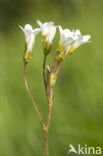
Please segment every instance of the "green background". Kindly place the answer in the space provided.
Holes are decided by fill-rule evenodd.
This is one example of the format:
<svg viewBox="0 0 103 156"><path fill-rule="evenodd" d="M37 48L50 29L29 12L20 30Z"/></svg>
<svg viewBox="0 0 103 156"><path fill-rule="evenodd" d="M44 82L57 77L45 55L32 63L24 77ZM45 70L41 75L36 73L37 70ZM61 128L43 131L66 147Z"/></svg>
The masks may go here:
<svg viewBox="0 0 103 156"><path fill-rule="evenodd" d="M64 28L77 29L77 28L81 30L82 34L91 34L91 42L82 46L72 55L66 58L61 65L59 76L58 80L54 89L54 103L52 111L51 125L49 130L49 146L50 156L68 156L69 144L71 144L77 149L78 144L96 147L100 145L103 153L103 40L102 36L103 32L103 0L0 0L0 156L44 156L44 138L42 129L38 118L31 102L26 92L23 79L23 62L22 58L24 49L25 38L23 33L18 26L19 25L23 26L28 23L34 27L38 27L35 21L38 19L43 22L50 21L54 21L56 25L60 25ZM43 50L41 40L41 34L37 35L35 45L33 51L33 57L28 66L27 76L28 82L31 92L37 103L39 109L45 120L46 120L48 107L44 91L42 72ZM59 31L57 31L52 50L48 58L47 64L53 64L59 39ZM76 155L71 153L70 156L74 156Z"/></svg>

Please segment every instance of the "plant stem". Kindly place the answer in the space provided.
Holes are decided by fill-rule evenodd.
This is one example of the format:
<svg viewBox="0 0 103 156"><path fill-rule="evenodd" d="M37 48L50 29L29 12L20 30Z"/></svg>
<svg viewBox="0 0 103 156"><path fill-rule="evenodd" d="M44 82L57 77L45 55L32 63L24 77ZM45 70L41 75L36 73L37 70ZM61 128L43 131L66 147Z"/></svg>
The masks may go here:
<svg viewBox="0 0 103 156"><path fill-rule="evenodd" d="M44 129L45 141L45 156L48 156L49 155L48 148L48 127L46 123L46 125ZM46 92L47 99L49 99L48 95L50 94L47 94L47 86L48 88L45 74L45 71L46 59L46 55L44 55L43 66L43 77L45 89L45 94ZM48 108L48 116L50 116L49 113L50 112L52 111L49 111L49 106ZM48 102L48 107L49 105L49 100ZM48 123L48 117L47 119L47 123ZM48 90L49 92L49 89ZM50 120L50 117L49 118Z"/></svg>
<svg viewBox="0 0 103 156"><path fill-rule="evenodd" d="M46 80L45 71L46 59L46 55L44 55L43 68L43 77L45 89L45 93L47 94L47 84Z"/></svg>
<svg viewBox="0 0 103 156"><path fill-rule="evenodd" d="M52 92L53 90L51 86L50 87L50 82L48 85L47 98L48 96L48 113L47 122L44 130L45 134L45 152L46 156L50 155L49 154L48 149L48 134L50 122L52 109L52 101L53 103L52 98ZM50 74L51 74L51 73L50 72Z"/></svg>
<svg viewBox="0 0 103 156"><path fill-rule="evenodd" d="M53 72L58 72L59 64L60 63L56 62L55 63L51 69L49 75L50 73L49 77L48 75L49 79L48 81L46 93L47 93L46 96L47 94L48 104L48 115L46 125L44 130L45 136L45 156L49 156L48 147L48 134L50 123L51 116L52 110L53 98L53 94L52 96L53 92L53 87L51 87L50 83L51 75Z"/></svg>
<svg viewBox="0 0 103 156"><path fill-rule="evenodd" d="M48 130L46 128L44 132L45 134L45 156L49 156L48 147Z"/></svg>
<svg viewBox="0 0 103 156"><path fill-rule="evenodd" d="M48 116L46 126L47 130L49 128L51 115L52 107L52 101L53 103L52 98L52 93L53 89L50 87L48 90Z"/></svg>
<svg viewBox="0 0 103 156"><path fill-rule="evenodd" d="M60 63L59 62L55 62L51 69L51 72L57 72L59 68Z"/></svg>
<svg viewBox="0 0 103 156"><path fill-rule="evenodd" d="M28 87L27 79L26 78L26 74L27 64L24 64L24 80L26 89L29 96L32 102L38 116L40 120L43 127L44 129L45 125L43 119L36 105L35 101L32 96Z"/></svg>

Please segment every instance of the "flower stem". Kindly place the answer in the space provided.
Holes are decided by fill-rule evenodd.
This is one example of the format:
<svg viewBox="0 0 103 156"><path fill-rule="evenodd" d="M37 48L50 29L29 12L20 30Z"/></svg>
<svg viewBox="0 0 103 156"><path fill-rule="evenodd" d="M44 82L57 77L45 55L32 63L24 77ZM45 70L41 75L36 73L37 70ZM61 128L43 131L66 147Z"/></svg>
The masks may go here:
<svg viewBox="0 0 103 156"><path fill-rule="evenodd" d="M48 147L48 130L46 128L44 132L45 134L45 156L49 156Z"/></svg>
<svg viewBox="0 0 103 156"><path fill-rule="evenodd" d="M46 59L46 55L44 55L43 68L43 77L45 89L45 93L47 94L47 84L46 80L45 71Z"/></svg>
<svg viewBox="0 0 103 156"><path fill-rule="evenodd" d="M48 85L48 89L47 93L48 101L48 115L46 125L44 130L45 134L45 156L48 156L49 155L48 148L48 134L50 122L52 109L52 102L53 102L52 98L52 94L53 90L51 86L50 85L49 83ZM50 74L51 74L51 73L50 72Z"/></svg>
<svg viewBox="0 0 103 156"><path fill-rule="evenodd" d="M26 89L29 96L32 102L38 116L40 120L43 127L44 129L45 125L43 119L36 105L35 101L32 96L28 87L27 79L26 78L26 74L27 64L25 62L24 67L24 80Z"/></svg>
<svg viewBox="0 0 103 156"><path fill-rule="evenodd" d="M51 75L53 72L58 72L59 67L59 63L57 62L55 62L55 63L51 69L49 74L51 74L47 77L49 77L49 79L47 85L46 93L48 101L48 115L46 125L44 130L45 136L45 156L49 156L48 147L48 135L50 123L51 115L52 111L53 97L53 87L51 87L50 80L51 82L50 78L51 80Z"/></svg>
<svg viewBox="0 0 103 156"><path fill-rule="evenodd" d="M53 91L51 87L50 87L47 94L48 94L48 116L46 126L47 130L49 128L51 116L52 106L52 101L53 103L52 98L52 91Z"/></svg>
<svg viewBox="0 0 103 156"><path fill-rule="evenodd" d="M46 125L44 129L45 141L45 156L48 156L49 155L48 148L48 126ZM43 77L45 89L45 91L47 98L48 99L47 88L48 87L47 84L45 73L46 57L46 55L44 55L43 66ZM50 111L49 110L49 106L48 108L48 115ZM48 105L49 105L49 101L48 101ZM48 116L50 116L49 114ZM47 120L48 121L48 117ZM50 117L49 118L50 120ZM49 122L47 122L47 123L48 123Z"/></svg>

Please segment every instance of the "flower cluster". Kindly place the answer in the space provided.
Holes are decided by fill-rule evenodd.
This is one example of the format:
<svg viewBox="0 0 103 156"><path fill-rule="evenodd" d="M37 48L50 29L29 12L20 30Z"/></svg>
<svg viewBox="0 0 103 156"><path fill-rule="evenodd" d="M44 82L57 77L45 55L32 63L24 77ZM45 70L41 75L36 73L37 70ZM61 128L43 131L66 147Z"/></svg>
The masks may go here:
<svg viewBox="0 0 103 156"><path fill-rule="evenodd" d="M64 29L60 26L56 26L55 27L54 22L47 22L43 23L38 20L37 19L37 24L38 24L40 28L33 29L31 25L27 24L26 24L24 28L20 26L19 27L21 28L25 35L26 39L26 41L24 53L24 62L26 63L30 62L29 61L32 57L32 51L35 40L35 37L41 30L42 34L42 41L44 49L44 55L48 55L51 49L56 32L56 29L59 28L60 35L60 39L59 43L57 47L57 51L56 60L57 62L61 62L66 56L73 53L79 46L83 44L88 43L91 36L89 35L87 35L83 36L80 31L79 29L71 31L68 29Z"/></svg>
<svg viewBox="0 0 103 156"><path fill-rule="evenodd" d="M48 156L49 155L48 150L48 132L50 124L51 115L53 102L53 88L55 84L58 77L59 70L60 64L65 58L67 56L74 53L75 50L81 45L89 42L90 36L91 35L85 35L84 37L78 29L74 31L75 30L72 31L68 29L64 29L60 26L55 26L53 22L47 22L43 23L38 20L37 21L38 26L39 24L39 28L37 28L33 29L31 25L27 24L26 24L24 28L20 26L19 27L21 28L25 35L26 39L24 53L23 60L24 58L24 80L26 89L29 96L32 102L38 116L40 120L44 131L45 139L45 152L46 156ZM32 51L35 40L35 37L40 31L42 35L41 39L42 38L43 49L44 53L43 66L42 70L44 83L46 96L47 97L48 107L48 114L46 122L44 122L43 118L30 92L27 81L26 76L27 65L30 60L32 57ZM58 30L59 28L60 35L60 39L56 49L56 55L54 63L52 66L47 65L47 69L46 67L46 63L47 57L51 50L53 44L53 40L55 36L57 28Z"/></svg>

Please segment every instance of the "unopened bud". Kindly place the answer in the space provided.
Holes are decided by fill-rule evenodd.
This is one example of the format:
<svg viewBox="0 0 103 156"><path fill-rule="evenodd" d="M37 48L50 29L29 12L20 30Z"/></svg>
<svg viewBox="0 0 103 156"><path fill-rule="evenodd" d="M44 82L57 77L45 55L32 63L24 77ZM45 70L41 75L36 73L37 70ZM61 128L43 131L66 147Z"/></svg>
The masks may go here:
<svg viewBox="0 0 103 156"><path fill-rule="evenodd" d="M56 73L51 73L50 76L50 86L53 87L55 85L57 77L57 73L55 72Z"/></svg>

